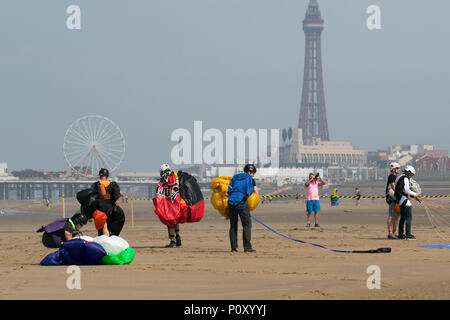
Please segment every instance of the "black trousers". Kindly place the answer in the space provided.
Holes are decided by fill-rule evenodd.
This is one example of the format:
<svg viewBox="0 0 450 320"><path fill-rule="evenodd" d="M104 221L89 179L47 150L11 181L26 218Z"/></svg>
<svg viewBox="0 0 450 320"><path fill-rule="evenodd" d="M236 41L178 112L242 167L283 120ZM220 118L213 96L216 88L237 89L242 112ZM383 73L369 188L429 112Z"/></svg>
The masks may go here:
<svg viewBox="0 0 450 320"><path fill-rule="evenodd" d="M400 211L401 217L399 223L399 235L405 235L404 230L404 226L406 221L406 235L411 235L412 215L412 206L402 206L400 207Z"/></svg>
<svg viewBox="0 0 450 320"><path fill-rule="evenodd" d="M231 249L236 249L238 246L237 236L238 226L238 218L240 217L243 229L243 242L244 250L252 249L251 240L251 233L252 223L251 219L250 212L246 203L242 203L235 207L230 206L229 209L230 226L229 233Z"/></svg>
<svg viewBox="0 0 450 320"><path fill-rule="evenodd" d="M42 237L42 242L45 247L50 248L58 248L58 245L56 245L54 240L52 236L46 232L45 231Z"/></svg>
<svg viewBox="0 0 450 320"><path fill-rule="evenodd" d="M112 211L111 215L107 218L107 223L110 234L111 235L119 236L125 222L125 215L121 207L117 206L115 206ZM103 234L103 230L98 230L98 234L99 236Z"/></svg>

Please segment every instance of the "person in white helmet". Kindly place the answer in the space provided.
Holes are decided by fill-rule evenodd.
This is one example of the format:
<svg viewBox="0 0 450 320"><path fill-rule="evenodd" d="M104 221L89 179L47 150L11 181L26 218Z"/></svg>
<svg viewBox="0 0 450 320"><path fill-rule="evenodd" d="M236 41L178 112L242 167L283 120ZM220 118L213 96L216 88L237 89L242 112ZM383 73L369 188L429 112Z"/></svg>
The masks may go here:
<svg viewBox="0 0 450 320"><path fill-rule="evenodd" d="M169 248L180 247L182 243L181 244L180 229L179 224L177 224L173 227L166 227L168 228L168 232L170 243L165 247ZM168 178L173 172L168 164L162 164L160 168L160 181L166 183Z"/></svg>
<svg viewBox="0 0 450 320"><path fill-rule="evenodd" d="M388 228L388 239L397 239L397 228L400 216L400 214L395 211L395 198L394 193L395 187L395 183L397 176L400 172L400 166L397 162L390 163L390 169L391 173L388 177L386 188L386 201L389 205L388 214L387 224Z"/></svg>
<svg viewBox="0 0 450 320"><path fill-rule="evenodd" d="M397 181L395 189L395 194L396 202L400 207L400 213L401 217L399 223L399 232L398 239L416 240L415 236L411 234L412 220L412 198L416 198L420 203L421 200L418 194L410 189L410 180L415 174L415 169L409 165L404 168L404 173ZM405 232L405 221L406 223L406 235Z"/></svg>

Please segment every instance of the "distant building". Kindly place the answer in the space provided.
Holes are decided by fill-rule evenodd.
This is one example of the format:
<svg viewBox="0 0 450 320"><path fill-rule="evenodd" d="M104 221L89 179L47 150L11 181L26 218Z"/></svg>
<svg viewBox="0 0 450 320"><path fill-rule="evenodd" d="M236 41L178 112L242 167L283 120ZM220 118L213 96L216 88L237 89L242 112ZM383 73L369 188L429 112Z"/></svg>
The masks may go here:
<svg viewBox="0 0 450 320"><path fill-rule="evenodd" d="M65 171L39 171L31 169L24 169L26 170L12 171L11 174L15 177L25 180L51 180L62 179L67 178L67 172Z"/></svg>
<svg viewBox="0 0 450 320"><path fill-rule="evenodd" d="M416 160L415 164L416 174L416 178L420 180L429 179L450 179L450 159L448 156L448 150L427 150L423 156Z"/></svg>
<svg viewBox="0 0 450 320"><path fill-rule="evenodd" d="M375 152L367 152L367 158L369 166L374 166L378 168L387 168L390 162L398 162L401 166L405 166L409 164L414 165L415 161L426 153L434 150L434 145L414 144L407 145L393 145L388 147L387 150L379 150Z"/></svg>
<svg viewBox="0 0 450 320"><path fill-rule="evenodd" d="M299 166L315 167L330 166L353 167L362 167L367 166L367 155L365 151L354 149L350 142L342 141L322 141L318 138L313 140L312 145L307 145L303 144L302 133L302 129L298 128L299 129L293 129L291 137L288 135L283 135L283 140L280 149L280 161L281 165L295 164Z"/></svg>
<svg viewBox="0 0 450 320"><path fill-rule="evenodd" d="M407 145L395 145L388 147L388 159L393 161L397 161L404 157L409 155L413 157L425 154L425 152L432 151L434 150L434 146L430 145L418 144L411 144Z"/></svg>
<svg viewBox="0 0 450 320"><path fill-rule="evenodd" d="M222 165L218 164L220 165L215 165L207 166L205 169L205 177L208 178L212 178L222 176L232 176L237 173L243 170L243 166L231 165Z"/></svg>
<svg viewBox="0 0 450 320"><path fill-rule="evenodd" d="M8 170L7 163L5 162L1 163L0 164L0 181L7 181L14 180L18 180L18 178L16 177L11 176L8 174Z"/></svg>
<svg viewBox="0 0 450 320"><path fill-rule="evenodd" d="M358 181L372 179L377 179L377 175L372 172L368 166L367 153L362 150L355 149L350 142L344 141L322 141L319 138L313 139L312 144L304 145L302 137L302 128L294 129L291 128L282 130L282 140L280 146L280 167L303 168L312 168L316 171L320 169L324 169L324 174L330 183L341 183L349 181Z"/></svg>
<svg viewBox="0 0 450 320"><path fill-rule="evenodd" d="M8 172L7 163L0 163L0 177L4 177L8 176Z"/></svg>
<svg viewBox="0 0 450 320"><path fill-rule="evenodd" d="M368 165L373 167L380 168L387 168L389 164L388 156L388 152L383 150L379 150L377 151L367 152L367 157Z"/></svg>
<svg viewBox="0 0 450 320"><path fill-rule="evenodd" d="M117 177L118 181L158 181L160 177L160 173L158 172L124 172L117 174Z"/></svg>

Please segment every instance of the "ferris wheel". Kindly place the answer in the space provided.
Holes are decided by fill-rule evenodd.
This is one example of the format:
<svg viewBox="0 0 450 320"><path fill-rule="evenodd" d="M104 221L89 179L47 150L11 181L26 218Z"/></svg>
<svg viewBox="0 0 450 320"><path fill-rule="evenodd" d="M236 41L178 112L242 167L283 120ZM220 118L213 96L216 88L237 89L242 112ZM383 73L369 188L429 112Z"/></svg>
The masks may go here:
<svg viewBox="0 0 450 320"><path fill-rule="evenodd" d="M125 140L122 132L118 126L111 120L103 116L95 115L90 115L81 118L72 123L67 130L64 138L63 151L65 159L74 174L79 176L86 177L96 176L101 168L106 168L111 172L117 169L123 159L125 152Z"/></svg>

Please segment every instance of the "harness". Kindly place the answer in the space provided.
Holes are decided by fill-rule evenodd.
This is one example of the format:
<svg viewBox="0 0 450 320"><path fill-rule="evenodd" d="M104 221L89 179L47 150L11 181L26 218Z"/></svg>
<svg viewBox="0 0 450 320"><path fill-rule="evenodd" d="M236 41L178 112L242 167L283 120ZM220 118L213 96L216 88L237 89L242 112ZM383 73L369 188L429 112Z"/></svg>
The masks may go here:
<svg viewBox="0 0 450 320"><path fill-rule="evenodd" d="M73 229L72 234L73 235L74 235L78 234L78 230L77 232L76 227L72 220L69 218L68 220L70 223Z"/></svg>
<svg viewBox="0 0 450 320"><path fill-rule="evenodd" d="M99 194L101 194L103 199L106 200L110 200L111 198L111 194L106 192L106 188L105 188L104 184L101 183L101 181L99 181L99 192L100 190Z"/></svg>
<svg viewBox="0 0 450 320"><path fill-rule="evenodd" d="M403 191L405 183L404 180L406 177L407 176L403 176L399 178L396 185L395 196L397 200L399 205L402 206L406 205L406 204L409 199L409 195ZM406 198L400 205L400 202L401 196L405 196ZM401 190L397 191L398 186L399 187L401 187Z"/></svg>
<svg viewBox="0 0 450 320"><path fill-rule="evenodd" d="M172 201L173 202L178 194L179 192L179 182L177 172L169 171L171 172L164 173L160 180L161 186L159 186L156 193L162 195L167 198L170 197ZM172 184L168 182L169 178L172 174L176 177L175 182Z"/></svg>

